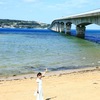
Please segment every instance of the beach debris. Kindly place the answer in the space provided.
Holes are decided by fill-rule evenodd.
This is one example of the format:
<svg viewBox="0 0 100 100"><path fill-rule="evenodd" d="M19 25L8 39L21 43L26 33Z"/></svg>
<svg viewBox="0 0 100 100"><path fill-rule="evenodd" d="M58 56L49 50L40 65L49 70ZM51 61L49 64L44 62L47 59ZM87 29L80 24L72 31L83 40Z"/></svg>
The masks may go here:
<svg viewBox="0 0 100 100"><path fill-rule="evenodd" d="M0 80L0 82L1 82L5 80Z"/></svg>
<svg viewBox="0 0 100 100"><path fill-rule="evenodd" d="M35 77L30 77L30 79L33 79Z"/></svg>
<svg viewBox="0 0 100 100"><path fill-rule="evenodd" d="M21 80L19 79L13 79L16 80Z"/></svg>
<svg viewBox="0 0 100 100"><path fill-rule="evenodd" d="M99 66L97 66L96 69L99 69Z"/></svg>
<svg viewBox="0 0 100 100"><path fill-rule="evenodd" d="M17 75L12 75L15 76Z"/></svg>
<svg viewBox="0 0 100 100"><path fill-rule="evenodd" d="M27 79L25 76L24 79Z"/></svg>
<svg viewBox="0 0 100 100"><path fill-rule="evenodd" d="M61 74L57 75L60 77L63 75Z"/></svg>
<svg viewBox="0 0 100 100"><path fill-rule="evenodd" d="M99 84L95 82L95 83L92 84Z"/></svg>

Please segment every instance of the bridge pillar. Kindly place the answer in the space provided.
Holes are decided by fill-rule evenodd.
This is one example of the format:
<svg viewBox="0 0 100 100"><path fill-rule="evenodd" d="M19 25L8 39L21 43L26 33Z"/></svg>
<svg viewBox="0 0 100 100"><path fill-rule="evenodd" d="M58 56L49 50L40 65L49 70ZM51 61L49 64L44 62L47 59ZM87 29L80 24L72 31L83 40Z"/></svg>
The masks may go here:
<svg viewBox="0 0 100 100"><path fill-rule="evenodd" d="M58 30L60 31L57 31L61 33L61 23L59 23L59 29Z"/></svg>
<svg viewBox="0 0 100 100"><path fill-rule="evenodd" d="M55 24L56 30L54 31L58 32L58 24L57 23Z"/></svg>
<svg viewBox="0 0 100 100"><path fill-rule="evenodd" d="M61 32L61 25L62 24L58 23L58 32Z"/></svg>
<svg viewBox="0 0 100 100"><path fill-rule="evenodd" d="M76 28L76 36L80 38L83 38L84 40L85 36L85 28L86 30L85 25L77 25Z"/></svg>
<svg viewBox="0 0 100 100"><path fill-rule="evenodd" d="M60 31L61 26L59 22L58 24L58 32L60 32Z"/></svg>
<svg viewBox="0 0 100 100"><path fill-rule="evenodd" d="M71 35L71 23L66 23L66 33L67 35Z"/></svg>
<svg viewBox="0 0 100 100"><path fill-rule="evenodd" d="M64 23L61 23L61 33L62 33L66 32L64 30Z"/></svg>
<svg viewBox="0 0 100 100"><path fill-rule="evenodd" d="M66 29L66 22L64 22L64 32L62 32L66 34L67 30Z"/></svg>

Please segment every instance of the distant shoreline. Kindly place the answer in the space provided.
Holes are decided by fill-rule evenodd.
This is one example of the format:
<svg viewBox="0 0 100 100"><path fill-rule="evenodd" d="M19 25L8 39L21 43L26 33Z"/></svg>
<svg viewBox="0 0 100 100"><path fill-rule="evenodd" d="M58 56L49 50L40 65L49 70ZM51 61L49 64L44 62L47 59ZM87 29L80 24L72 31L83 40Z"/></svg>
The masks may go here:
<svg viewBox="0 0 100 100"><path fill-rule="evenodd" d="M89 67L85 68L73 69L68 70L54 71L48 71L46 76L56 76L59 75L57 76L67 74L78 73L89 72L93 71L100 70L100 67L98 66L96 67ZM27 74L18 75L8 76L4 76L0 77L0 81L6 81L17 80L30 79L36 78L36 74L39 72L35 72L32 74L33 73Z"/></svg>
<svg viewBox="0 0 100 100"><path fill-rule="evenodd" d="M49 27L50 24L43 23L35 21L31 21L19 20L3 19L0 19L0 28L45 28Z"/></svg>

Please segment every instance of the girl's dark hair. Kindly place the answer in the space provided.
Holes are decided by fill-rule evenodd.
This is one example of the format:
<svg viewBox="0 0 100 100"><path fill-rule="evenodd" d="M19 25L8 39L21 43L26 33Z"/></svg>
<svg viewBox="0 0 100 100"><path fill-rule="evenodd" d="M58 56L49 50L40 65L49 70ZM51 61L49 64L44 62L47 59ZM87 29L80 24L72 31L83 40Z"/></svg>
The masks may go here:
<svg viewBox="0 0 100 100"><path fill-rule="evenodd" d="M42 73L40 71L37 75L37 77L42 75Z"/></svg>

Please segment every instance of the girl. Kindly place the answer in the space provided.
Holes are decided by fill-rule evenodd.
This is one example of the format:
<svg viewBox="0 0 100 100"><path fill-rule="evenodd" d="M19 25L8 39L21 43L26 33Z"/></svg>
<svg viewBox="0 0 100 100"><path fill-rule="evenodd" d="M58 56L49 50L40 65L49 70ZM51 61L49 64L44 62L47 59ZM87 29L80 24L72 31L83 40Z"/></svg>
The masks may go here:
<svg viewBox="0 0 100 100"><path fill-rule="evenodd" d="M36 90L37 94L37 100L44 100L43 97L42 84L42 77L46 74L47 70L46 68L46 71L42 74L40 71L37 75L37 81L36 79L37 85L37 92Z"/></svg>

